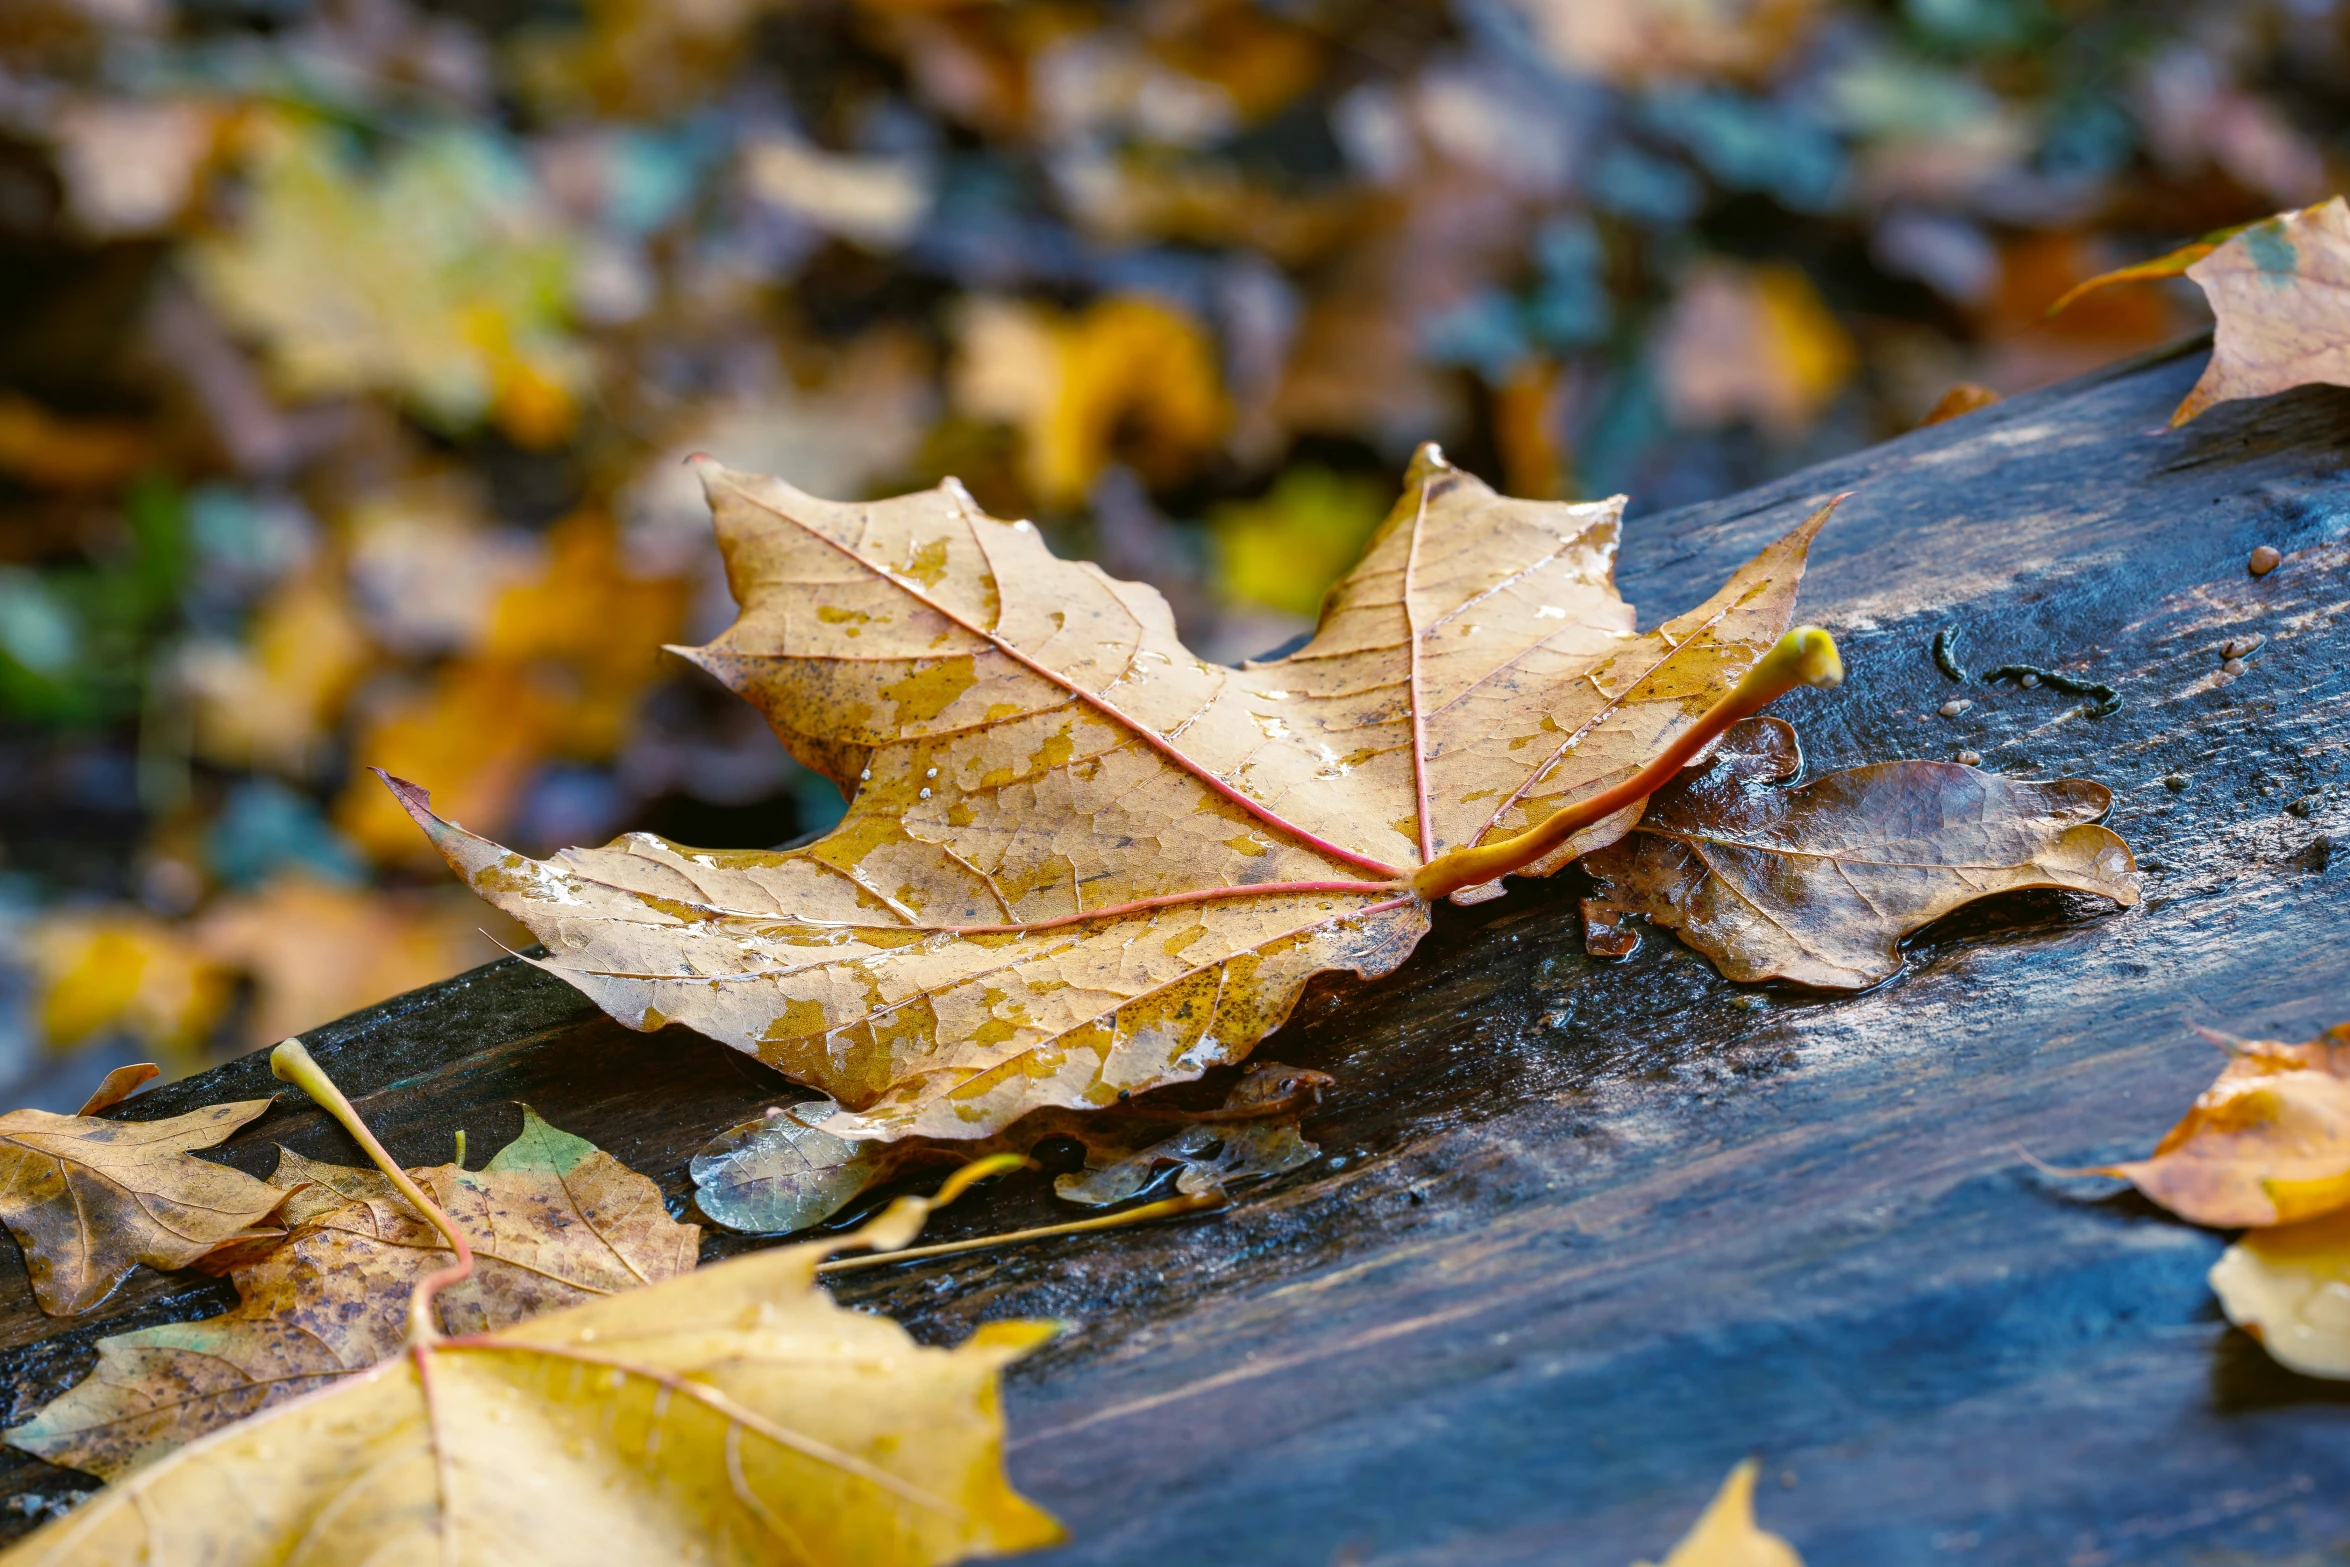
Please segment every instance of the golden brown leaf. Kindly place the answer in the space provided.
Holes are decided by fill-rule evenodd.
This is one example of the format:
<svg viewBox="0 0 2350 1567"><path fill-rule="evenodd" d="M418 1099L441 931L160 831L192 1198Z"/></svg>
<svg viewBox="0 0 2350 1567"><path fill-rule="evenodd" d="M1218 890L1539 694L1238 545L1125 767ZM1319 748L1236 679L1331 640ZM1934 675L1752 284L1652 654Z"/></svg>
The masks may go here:
<svg viewBox="0 0 2350 1567"><path fill-rule="evenodd" d="M796 757L856 791L846 818L826 839L794 852L690 851L643 833L534 863L431 815L421 789L394 784L452 866L549 945L547 964L633 1028L682 1021L819 1088L853 1112L828 1127L842 1137L985 1137L1037 1106L1093 1107L1239 1059L1286 1015L1308 977L1335 968L1375 977L1404 960L1428 922L1413 870L1552 821L1573 801L1609 811L1530 864L1518 860L1435 889L1475 898L1506 870L1541 874L1620 833L1637 814L1644 772L1771 652L1787 624L1807 547L1826 509L1742 568L1709 603L1642 634L1611 583L1620 505L1507 501L1427 448L1358 567L1333 588L1316 638L1290 657L1231 670L1184 649L1157 593L1050 555L1033 526L987 518L958 485L869 504L824 503L777 480L703 468L742 619L692 658L759 706ZM1833 679L1833 647L1807 632L1802 667Z"/></svg>
<svg viewBox="0 0 2350 1567"><path fill-rule="evenodd" d="M2200 379L2172 416L2173 426L2183 424L2218 402L2266 395L2311 383L2350 385L2350 315L2343 307L2350 298L2350 203L2338 196L2322 204L2250 225L2186 268L2186 274L2203 288L2217 317L2213 354Z"/></svg>
<svg viewBox="0 0 2350 1567"><path fill-rule="evenodd" d="M279 1207L283 1191L231 1168L195 1158L188 1150L212 1146L269 1108L269 1099L214 1105L160 1120L129 1123L25 1109L0 1115L0 1216L23 1249L36 1299L53 1316L82 1312L97 1306L140 1262L160 1268L182 1268Z"/></svg>
<svg viewBox="0 0 2350 1567"><path fill-rule="evenodd" d="M57 1463L113 1479L211 1431L378 1363L402 1347L410 1289L419 1278L449 1264L452 1254L438 1231L376 1171L321 1164L286 1152L272 1184L288 1191L289 1237L234 1275L241 1303L222 1317L152 1327L99 1340L99 1363L88 1377L5 1436L12 1445ZM491 1331L558 1308L676 1276L694 1267L700 1230L669 1219L656 1185L585 1141L549 1127L525 1106L523 1133L476 1173L449 1166L413 1172L473 1244L477 1265L472 1278L436 1296L442 1326L458 1335Z"/></svg>
<svg viewBox="0 0 2350 1567"><path fill-rule="evenodd" d="M1039 1547L1061 1537L1052 1519L1009 1488L1003 1476L998 1372L1050 1334L1042 1322L991 1322L954 1350L920 1347L886 1317L839 1308L813 1283L816 1263L841 1245L909 1239L923 1204L910 1224L895 1209L864 1235L766 1251L484 1335L439 1340L211 1435L125 1477L1 1557L12 1567L192 1561L231 1567L289 1562L529 1562L550 1567L663 1567L688 1559L719 1567L798 1561L905 1567Z"/></svg>
<svg viewBox="0 0 2350 1567"><path fill-rule="evenodd" d="M1802 1567L1801 1559L1786 1541L1757 1527L1753 1512L1753 1492L1757 1469L1754 1459L1740 1461L1700 1517L1665 1560L1661 1567Z"/></svg>
<svg viewBox="0 0 2350 1567"><path fill-rule="evenodd" d="M2121 838L2094 823L2111 804L2108 790L2085 780L2022 783L1955 762L1894 762L1831 773L1794 788L1781 787L1802 768L1795 732L1777 719L1749 719L1729 731L1711 767L1655 794L1643 819L1625 839L1584 861L1596 884L1589 909L1602 932L1612 910L1629 910L1674 929L1734 980L1788 979L1825 988L1864 989L1899 971L1901 939L1977 897L2024 888L2064 888L2135 904L2134 861Z"/></svg>
<svg viewBox="0 0 2350 1567"><path fill-rule="evenodd" d="M2229 1320L2253 1335L2280 1364L2303 1375L2350 1381L2350 1212L2338 1210L2306 1221L2252 1231L2230 1246L2210 1271L2209 1280Z"/></svg>
<svg viewBox="0 0 2350 1567"><path fill-rule="evenodd" d="M2147 1197L2193 1222L2218 1227L2265 1226L2292 1223L2350 1205L2350 1023L2303 1044L2257 1041L2229 1042L2232 1056L2217 1078L2159 1143L2151 1158L2104 1167L2101 1172L2129 1180Z"/></svg>

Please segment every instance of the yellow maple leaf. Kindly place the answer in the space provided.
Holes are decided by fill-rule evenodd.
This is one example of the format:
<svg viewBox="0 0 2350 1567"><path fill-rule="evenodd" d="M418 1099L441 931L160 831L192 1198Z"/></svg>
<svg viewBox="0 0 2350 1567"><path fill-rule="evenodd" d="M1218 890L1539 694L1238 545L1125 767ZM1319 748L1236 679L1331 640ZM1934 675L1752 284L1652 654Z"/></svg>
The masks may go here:
<svg viewBox="0 0 2350 1567"><path fill-rule="evenodd" d="M2338 1208L2318 1218L2249 1232L2228 1248L2210 1270L2209 1281L2229 1321L2253 1335L2279 1364L2307 1376L2350 1381L2350 1212Z"/></svg>
<svg viewBox="0 0 2350 1567"><path fill-rule="evenodd" d="M2192 1222L2218 1227L2264 1226L2295 1222L2350 1204L2350 1023L2306 1043L2224 1040L2231 1057L2216 1079L2160 1141L2150 1158L2103 1167L2101 1172L2129 1180L2151 1199Z"/></svg>
<svg viewBox="0 0 2350 1567"><path fill-rule="evenodd" d="M1827 508L1743 567L1710 602L1642 634L1611 584L1621 505L1507 501L1427 448L1362 561L1331 593L1319 634L1290 658L1229 670L1184 650L1158 594L1051 556L1033 526L987 518L958 485L870 504L825 503L774 480L703 466L743 618L711 645L683 652L752 700L799 759L856 791L847 816L825 839L792 852L686 850L645 833L533 863L434 815L414 785L393 788L475 890L534 929L551 951L545 963L633 1028L682 1021L823 1090L852 1112L826 1124L840 1136L981 1138L1043 1104L1088 1108L1246 1056L1318 971L1384 974L1411 952L1436 897L1488 897L1502 874L1547 872L1625 831L1651 792L1722 728L1797 682L1830 684L1841 674L1825 633L1784 634L1807 547Z"/></svg>
<svg viewBox="0 0 2350 1567"><path fill-rule="evenodd" d="M184 1267L278 1208L287 1194L238 1170L192 1157L191 1149L210 1147L270 1107L267 1098L207 1107L168 1119L129 1122L27 1109L0 1114L0 1217L23 1248L36 1299L51 1315L85 1312L100 1303L140 1262L166 1268Z"/></svg>

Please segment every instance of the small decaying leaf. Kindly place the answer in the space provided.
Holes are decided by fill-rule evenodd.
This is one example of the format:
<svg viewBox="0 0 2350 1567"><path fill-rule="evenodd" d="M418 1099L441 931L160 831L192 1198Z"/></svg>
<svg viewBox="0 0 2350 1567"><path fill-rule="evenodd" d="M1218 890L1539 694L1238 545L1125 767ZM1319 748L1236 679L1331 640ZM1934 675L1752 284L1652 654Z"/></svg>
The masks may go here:
<svg viewBox="0 0 2350 1567"><path fill-rule="evenodd" d="M2293 1223L2350 1206L2350 1024L2343 1024L2302 1045L2207 1036L2230 1050L2227 1065L2147 1159L2102 1167L2099 1172L2128 1180L2149 1198L2192 1222L2214 1227L2259 1227Z"/></svg>
<svg viewBox="0 0 2350 1567"><path fill-rule="evenodd" d="M2092 289L2125 282L2184 275L2201 286L2216 316L2214 350L2203 374L2174 413L2171 424L2181 426L2219 402L2263 396L2308 384L2350 385L2350 328L2343 304L2350 291L2350 204L2338 195L2322 203L2216 233L2153 260L2091 278L2061 297L2050 313Z"/></svg>
<svg viewBox="0 0 2350 1567"><path fill-rule="evenodd" d="M1753 1495L1758 1465L1749 1457L1735 1467L1697 1521L1666 1558L1661 1567L1802 1567L1801 1558L1785 1540L1760 1528L1754 1518Z"/></svg>
<svg viewBox="0 0 2350 1567"><path fill-rule="evenodd" d="M759 1253L490 1332L445 1336L433 1326L432 1295L461 1281L473 1263L459 1229L389 1157L297 1043L272 1058L358 1136L389 1182L447 1235L455 1261L415 1283L406 1353L216 1432L127 1475L0 1557L14 1567L188 1561L228 1567L300 1562L533 1562L561 1567L845 1561L907 1567L1035 1548L1061 1538L1054 1520L1013 1491L1003 1476L999 1371L1050 1335L1044 1322L991 1322L955 1350L921 1347L885 1317L838 1308L814 1283L818 1262L843 1246L904 1247L937 1202L907 1197L851 1236ZM1008 1162L996 1160L959 1172L937 1201Z"/></svg>
<svg viewBox="0 0 2350 1567"><path fill-rule="evenodd" d="M272 1182L284 1191L290 1234L234 1273L241 1303L222 1317L152 1327L100 1340L98 1364L87 1378L5 1435L10 1444L62 1465L113 1479L205 1433L380 1362L401 1348L409 1292L418 1279L447 1265L453 1255L435 1226L373 1169L323 1165L287 1151ZM477 1173L449 1165L413 1173L471 1241L477 1263L471 1278L436 1295L441 1325L454 1333L490 1332L548 1311L680 1275L696 1263L700 1230L668 1218L657 1186L585 1141L551 1127L525 1106L523 1132Z"/></svg>
<svg viewBox="0 0 2350 1567"><path fill-rule="evenodd" d="M2338 1209L2320 1217L2250 1232L2230 1246L2210 1271L2209 1280L2229 1321L2256 1337L2272 1357L2290 1370L2316 1377L2350 1381L2350 1211Z"/></svg>
<svg viewBox="0 0 2350 1567"><path fill-rule="evenodd" d="M1738 571L1712 600L1643 634L1611 582L1621 501L1576 505L1506 500L1426 447L1360 564L1333 588L1315 639L1286 658L1230 669L1184 649L1157 592L1051 556L1034 526L986 517L958 484L869 504L826 503L776 480L701 465L742 618L691 658L759 706L794 755L854 793L846 818L822 841L788 852L691 851L645 833L533 862L432 815L421 788L393 783L403 802L473 889L529 926L550 949L543 963L632 1028L681 1022L767 1062L846 1107L826 1128L840 1138L985 1138L1042 1106L1092 1108L1244 1058L1319 971L1390 972L1427 930L1431 898L1491 896L1505 873L1544 874L1625 831L1645 795L1721 724L1798 683L1832 684L1841 671L1824 632L1786 633L1806 551L1827 507Z"/></svg>
<svg viewBox="0 0 2350 1567"><path fill-rule="evenodd" d="M1099 1117L1083 1126L1088 1155L1085 1170L1057 1175L1054 1190L1064 1199L1094 1207L1127 1200L1154 1182L1165 1169L1176 1168L1176 1189L1187 1196L1220 1192L1302 1168L1320 1156L1320 1148L1302 1135L1298 1119L1330 1081L1326 1075L1270 1062L1252 1063L1218 1110L1194 1118L1181 1130L1128 1153L1105 1137Z"/></svg>
<svg viewBox="0 0 2350 1567"><path fill-rule="evenodd" d="M697 1153L689 1165L701 1211L726 1227L757 1235L786 1233L822 1222L917 1159L1032 1150L1047 1139L1071 1138L1084 1148L1084 1169L1059 1174L1054 1188L1065 1199L1095 1207L1127 1200L1171 1167L1178 1170L1177 1189L1187 1195L1219 1191L1303 1167L1320 1153L1299 1131L1298 1119L1330 1080L1325 1074L1268 1062L1252 1062L1218 1109L1205 1112L1166 1111L1140 1104L1119 1107L1125 1114L1039 1110L993 1138L954 1146L953 1154L917 1139L890 1143L843 1140L823 1129L840 1108L826 1099L785 1107L728 1129ZM1171 1121L1191 1123L1174 1135L1160 1135Z"/></svg>
<svg viewBox="0 0 2350 1567"><path fill-rule="evenodd" d="M265 1111L271 1101L263 1099L205 1107L176 1117L138 1123L23 1109L0 1115L0 1216L23 1249L36 1300L51 1315L79 1314L96 1306L141 1262L159 1268L184 1268L267 1217L285 1200L286 1192L234 1169L195 1158L189 1150L213 1146Z"/></svg>
<svg viewBox="0 0 2350 1567"><path fill-rule="evenodd" d="M1803 763L1794 729L1778 719L1751 718L1730 730L1708 766L1657 792L1633 832L1583 861L1596 886L1585 906L1587 940L1596 955L1621 956L1632 945L1620 919L1628 911L1674 929L1733 980L1785 979L1823 988L1862 990L1899 972L1901 939L1974 899L2023 888L2060 888L2136 904L2135 864L2124 841L2096 823L2110 805L2110 791L2089 781L2018 782L1964 764L1909 760L1844 770L1789 788Z"/></svg>

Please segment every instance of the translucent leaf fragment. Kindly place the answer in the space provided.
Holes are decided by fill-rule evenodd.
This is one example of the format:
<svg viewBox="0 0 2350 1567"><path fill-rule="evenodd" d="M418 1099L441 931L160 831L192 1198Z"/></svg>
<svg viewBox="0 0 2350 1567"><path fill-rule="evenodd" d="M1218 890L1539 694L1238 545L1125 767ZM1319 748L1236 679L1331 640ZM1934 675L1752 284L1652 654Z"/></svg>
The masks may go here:
<svg viewBox="0 0 2350 1567"><path fill-rule="evenodd" d="M1253 1064L1214 1115L1130 1153L1113 1145L1095 1146L1102 1133L1098 1117L1082 1131L1089 1136L1087 1169L1057 1176L1054 1189L1063 1199L1091 1206L1109 1205L1135 1196L1170 1166L1177 1168L1176 1189L1187 1196L1219 1192L1301 1168L1320 1156L1320 1148L1303 1136L1298 1120L1329 1079L1324 1075L1265 1061Z"/></svg>
<svg viewBox="0 0 2350 1567"><path fill-rule="evenodd" d="M852 1142L832 1135L821 1125L840 1110L832 1101L815 1101L784 1108L726 1129L694 1155L688 1166L702 1213L730 1229L753 1234L780 1234L803 1229L829 1218L866 1189L892 1176L903 1163L903 1147L869 1140Z"/></svg>

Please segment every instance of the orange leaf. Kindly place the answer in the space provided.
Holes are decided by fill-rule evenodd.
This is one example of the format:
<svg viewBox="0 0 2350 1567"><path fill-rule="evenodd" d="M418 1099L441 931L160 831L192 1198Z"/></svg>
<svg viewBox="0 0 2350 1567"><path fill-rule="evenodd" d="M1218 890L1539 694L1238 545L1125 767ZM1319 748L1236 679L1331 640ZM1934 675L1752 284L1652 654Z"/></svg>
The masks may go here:
<svg viewBox="0 0 2350 1567"><path fill-rule="evenodd" d="M2217 1227L2269 1226L2307 1219L2350 1203L2350 1131L2350 1025L2345 1023L2302 1045L2257 1041L2232 1043L2229 1063L2147 1159L2104 1167L2101 1172L2129 1180L2146 1196L2192 1222Z"/></svg>

